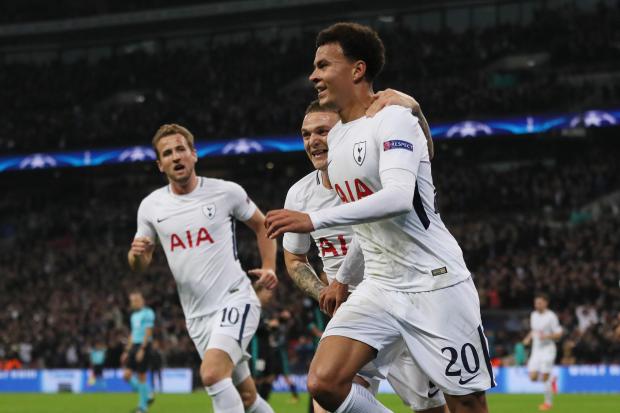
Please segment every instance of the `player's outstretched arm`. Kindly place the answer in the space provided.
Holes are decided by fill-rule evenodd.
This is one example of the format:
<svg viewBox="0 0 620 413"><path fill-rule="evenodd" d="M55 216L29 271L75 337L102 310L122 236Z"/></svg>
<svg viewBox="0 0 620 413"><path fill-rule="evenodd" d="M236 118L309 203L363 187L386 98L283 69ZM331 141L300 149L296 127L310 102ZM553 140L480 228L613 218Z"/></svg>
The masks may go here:
<svg viewBox="0 0 620 413"><path fill-rule="evenodd" d="M265 217L259 209L256 210L251 218L244 222L255 234L259 251L261 258L261 268L248 271L248 273L258 277L258 283L269 289L276 288L278 281L275 271L276 265L276 259L277 245L274 239L268 239L265 224Z"/></svg>
<svg viewBox="0 0 620 413"><path fill-rule="evenodd" d="M130 249L128 253L128 263L131 270L137 273L142 273L147 269L151 262L154 249L154 242L148 237L136 237L133 241Z"/></svg>
<svg viewBox="0 0 620 413"><path fill-rule="evenodd" d="M297 286L306 294L318 301L321 291L325 288L325 284L321 281L309 263L305 254L294 254L284 249L284 258L286 267L290 277L291 277Z"/></svg>
<svg viewBox="0 0 620 413"><path fill-rule="evenodd" d="M353 225L380 220L407 213L413 209L413 199L415 187L415 175L407 171L398 169L391 169L381 173L382 189L358 201L307 213L285 209L269 211L266 218L267 234L272 240L287 232L298 233L308 233L314 230L343 225Z"/></svg>
<svg viewBox="0 0 620 413"><path fill-rule="evenodd" d="M366 112L367 117L372 117L381 110L387 106L397 105L409 108L412 112L419 120L419 122L427 141L427 145L430 159L432 160L434 155L434 146L429 125L421 109L420 105L415 98L397 90L388 88L373 95L373 102Z"/></svg>
<svg viewBox="0 0 620 413"><path fill-rule="evenodd" d="M522 343L526 346L530 345L530 344L532 340L532 332L530 331L527 335L522 341Z"/></svg>

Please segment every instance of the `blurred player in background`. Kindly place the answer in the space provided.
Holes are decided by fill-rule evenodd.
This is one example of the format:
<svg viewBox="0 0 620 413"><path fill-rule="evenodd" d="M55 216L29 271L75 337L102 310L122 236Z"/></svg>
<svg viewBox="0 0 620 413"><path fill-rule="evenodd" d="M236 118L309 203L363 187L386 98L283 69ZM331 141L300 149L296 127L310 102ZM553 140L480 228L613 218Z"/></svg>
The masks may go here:
<svg viewBox="0 0 620 413"><path fill-rule="evenodd" d="M150 366L151 344L155 319L155 312L150 308L145 306L145 301L141 291L134 291L129 294L130 305L132 312L130 320L131 330L131 334L128 339L126 347L121 357L121 364L125 365L125 369L123 373L123 377L138 394L138 406L135 413L145 413L148 409L148 405L153 402L150 387L147 381L147 372Z"/></svg>
<svg viewBox="0 0 620 413"><path fill-rule="evenodd" d="M200 370L201 379L212 400L214 413L269 413L274 411L258 394L249 369L247 347L256 330L260 315L260 303L246 274L241 267L237 255L234 225L236 219L244 222L255 234L262 262L262 268L247 271L252 275L259 277L257 283L271 289L276 287L278 281L275 273L276 243L266 237L263 214L250 199L242 187L233 182L196 176L195 167L197 159L193 135L184 127L170 123L159 128L152 141L156 153L159 170L166 175L170 184L153 192L142 201L138 211L138 228L127 258L132 271L142 272L151 264L156 239L160 242L177 285L180 300L186 319L188 331L202 359Z"/></svg>
<svg viewBox="0 0 620 413"><path fill-rule="evenodd" d="M319 32L313 72L309 77L315 85L320 104L336 106L341 120L329 132L328 171L330 182L344 203L308 213L287 210L269 211L267 221L269 237L276 237L287 232L304 233L345 225L354 225L355 241L349 248L345 262L364 263L364 279L329 322L309 371L308 384L312 396L326 409L337 413L354 412L390 412L364 387L354 382L355 376L371 361L381 376L385 376L404 340L414 360L435 385L442 390L453 413L483 413L488 411L485 390L495 386L486 339L481 322L479 298L459 245L444 225L436 208L428 145L418 119L406 108L395 106L385 108L371 118L364 115L373 100L372 82L383 66L385 59L384 47L376 32L369 27L351 23L339 23ZM338 277L329 287L346 292L348 286Z"/></svg>
<svg viewBox="0 0 620 413"><path fill-rule="evenodd" d="M89 355L90 366L91 364L92 375L89 379L89 385L94 387L101 388L105 388L105 382L103 378L103 371L104 365L106 358L106 349L104 341L100 338L98 338L93 346L90 350Z"/></svg>
<svg viewBox="0 0 620 413"><path fill-rule="evenodd" d="M561 338L562 334L562 328L555 313L548 309L549 299L547 295L543 294L536 294L534 302L534 310L531 314L530 319L530 331L523 341L523 345L531 345L531 352L527 367L531 381L542 381L544 384L544 402L539 406L539 410L544 411L552 409L552 396L556 390L556 379L552 376L552 372L555 362L557 351L555 342Z"/></svg>
<svg viewBox="0 0 620 413"><path fill-rule="evenodd" d="M151 354L151 388L153 393L162 391L162 373L163 361L161 349L161 343L158 339L154 339L152 343Z"/></svg>
<svg viewBox="0 0 620 413"><path fill-rule="evenodd" d="M332 282L346 255L354 234L352 226L343 226L313 232L309 234L285 233L283 241L285 262L290 275L299 287L318 301L320 293L325 285ZM335 109L321 107L318 101L314 101L307 108L301 130L305 150L313 165L315 170L292 186L286 197L285 208L309 212L327 207L341 204L341 200L331 186L327 172L327 136L329 131L340 119ZM445 412L445 401L443 395L418 368L406 349L390 369L388 380L405 404L419 412L440 413ZM424 118L416 101L412 98L397 91L389 90L376 94L376 99L366 113L370 116L375 114L383 107L390 104L399 104L411 109L422 118ZM319 278L309 264L307 254L313 241L316 245L323 263L323 272ZM432 151L432 140L428 131L427 140L429 151ZM316 404L313 409L317 412L325 411ZM379 381L374 380L375 388Z"/></svg>
<svg viewBox="0 0 620 413"><path fill-rule="evenodd" d="M288 340L288 331L291 321L290 311L273 307L273 291L259 284L255 289L262 306L261 320L256 333L251 343L253 373L256 381L259 394L267 401L275 381L280 374L289 387L292 397L291 402L296 403L299 399L296 385L290 378L287 344Z"/></svg>

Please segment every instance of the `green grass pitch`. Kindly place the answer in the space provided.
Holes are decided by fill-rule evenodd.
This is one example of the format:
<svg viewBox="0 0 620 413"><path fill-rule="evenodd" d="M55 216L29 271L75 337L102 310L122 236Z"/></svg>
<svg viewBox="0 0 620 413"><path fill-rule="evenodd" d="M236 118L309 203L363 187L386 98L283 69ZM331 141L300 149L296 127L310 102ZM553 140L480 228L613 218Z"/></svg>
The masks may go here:
<svg viewBox="0 0 620 413"><path fill-rule="evenodd" d="M137 396L128 394L95 394L83 395L61 394L48 395L32 394L0 394L0 413L129 413L135 406ZM608 413L620 413L620 395L571 394L573 395L557 395L552 413L581 413L585 412ZM155 413L212 413L207 395L199 392L188 395L157 395L156 402L148 412ZM537 406L542 401L542 395L488 395L490 411L494 413L519 413L538 412ZM307 413L307 395L302 395L302 399L296 404L290 403L290 395L285 394L274 394L269 401L277 413ZM380 400L396 413L409 412L395 395L380 395Z"/></svg>

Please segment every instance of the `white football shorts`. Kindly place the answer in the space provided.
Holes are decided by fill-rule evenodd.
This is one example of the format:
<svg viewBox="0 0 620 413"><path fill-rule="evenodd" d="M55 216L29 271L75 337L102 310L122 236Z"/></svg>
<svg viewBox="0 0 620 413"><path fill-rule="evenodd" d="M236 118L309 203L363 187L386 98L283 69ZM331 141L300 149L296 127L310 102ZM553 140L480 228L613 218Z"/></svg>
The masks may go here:
<svg viewBox="0 0 620 413"><path fill-rule="evenodd" d="M255 333L259 324L261 307L255 293L251 288L242 288L230 294L226 302L218 310L207 315L186 320L188 332L202 360L206 351L210 349L218 349L227 353L236 366L233 375L233 383L238 384L247 378L250 374L247 361L251 357L246 350L248 345Z"/></svg>
<svg viewBox="0 0 620 413"><path fill-rule="evenodd" d="M542 374L547 374L551 373L555 362L556 355L556 351L537 351L533 350L531 354L527 364L527 368L528 372L532 373L536 372Z"/></svg>
<svg viewBox="0 0 620 413"><path fill-rule="evenodd" d="M417 366L429 381L446 394L453 395L464 395L489 389L495 385L488 349L488 344L482 328L478 295L472 279L468 279L452 286L433 291L414 293L386 290L372 281L364 280L339 309L327 326L322 339L333 335L346 337L366 343L377 350L377 357L372 363L376 371L368 371L367 365L362 371L362 375L387 377L390 367L402 353L403 340Z"/></svg>

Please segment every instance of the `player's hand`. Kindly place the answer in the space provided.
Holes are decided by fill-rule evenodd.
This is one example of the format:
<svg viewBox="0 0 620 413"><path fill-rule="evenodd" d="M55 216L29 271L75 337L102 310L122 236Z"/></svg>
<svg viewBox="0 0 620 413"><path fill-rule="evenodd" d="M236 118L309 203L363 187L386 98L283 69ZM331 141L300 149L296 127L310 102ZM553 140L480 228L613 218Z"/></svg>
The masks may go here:
<svg viewBox="0 0 620 413"><path fill-rule="evenodd" d="M247 273L253 276L258 277L257 285L261 285L270 290L274 289L278 284L278 280L277 276L274 271L275 270L269 269L258 268L247 271L249 272Z"/></svg>
<svg viewBox="0 0 620 413"><path fill-rule="evenodd" d="M396 105L405 107L411 109L413 113L418 113L420 110L420 104L412 97L399 91L392 89L387 89L373 95L373 101L370 107L366 110L366 114L368 117L372 117L386 106Z"/></svg>
<svg viewBox="0 0 620 413"><path fill-rule="evenodd" d="M298 233L308 233L314 230L314 227L308 214L301 212L284 209L270 211L266 214L265 221L265 227L267 230L267 235L270 239L274 239L287 232Z"/></svg>
<svg viewBox="0 0 620 413"><path fill-rule="evenodd" d="M342 303L349 297L348 284L342 284L335 279L330 285L322 289L319 298L320 309L328 315L333 316Z"/></svg>
<svg viewBox="0 0 620 413"><path fill-rule="evenodd" d="M137 351L136 356L136 360L138 363L143 361L142 360L144 359L145 351L143 348L141 348Z"/></svg>
<svg viewBox="0 0 620 413"><path fill-rule="evenodd" d="M120 364L123 366L125 366L127 362L128 358L128 353L125 351L124 351L121 356L120 360Z"/></svg>
<svg viewBox="0 0 620 413"><path fill-rule="evenodd" d="M130 251L132 255L136 256L140 256L146 253L151 253L154 249L155 246L152 240L148 237L137 237L132 242Z"/></svg>

